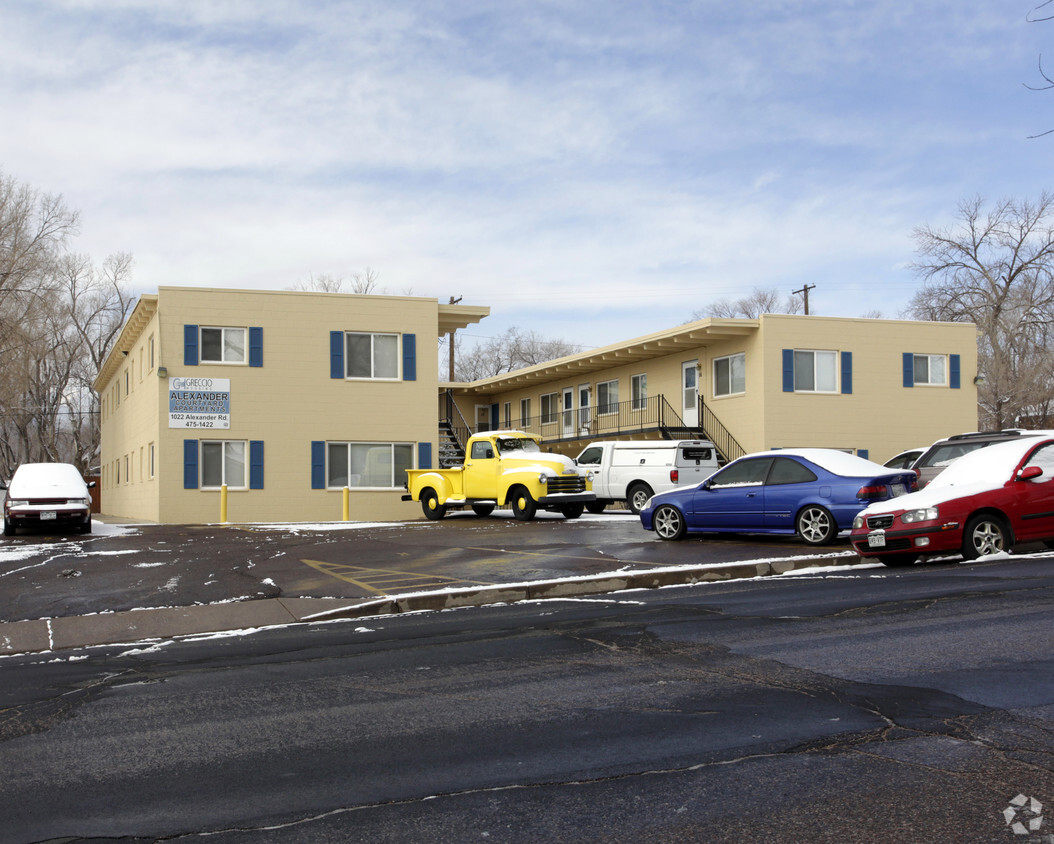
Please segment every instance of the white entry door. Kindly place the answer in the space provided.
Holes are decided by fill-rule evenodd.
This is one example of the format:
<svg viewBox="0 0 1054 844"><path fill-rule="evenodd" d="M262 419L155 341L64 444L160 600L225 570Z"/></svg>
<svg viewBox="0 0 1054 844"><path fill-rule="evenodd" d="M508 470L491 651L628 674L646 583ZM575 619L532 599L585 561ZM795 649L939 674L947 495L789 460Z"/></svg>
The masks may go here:
<svg viewBox="0 0 1054 844"><path fill-rule="evenodd" d="M591 384L587 383L579 385L579 434L587 437L590 431L591 415Z"/></svg>
<svg viewBox="0 0 1054 844"><path fill-rule="evenodd" d="M682 402L681 417L687 427L697 427L699 415L698 410L698 360L693 360L682 363Z"/></svg>
<svg viewBox="0 0 1054 844"><path fill-rule="evenodd" d="M562 435L566 437L574 434L575 427L574 422L574 394L575 392L573 387L565 387L562 391Z"/></svg>

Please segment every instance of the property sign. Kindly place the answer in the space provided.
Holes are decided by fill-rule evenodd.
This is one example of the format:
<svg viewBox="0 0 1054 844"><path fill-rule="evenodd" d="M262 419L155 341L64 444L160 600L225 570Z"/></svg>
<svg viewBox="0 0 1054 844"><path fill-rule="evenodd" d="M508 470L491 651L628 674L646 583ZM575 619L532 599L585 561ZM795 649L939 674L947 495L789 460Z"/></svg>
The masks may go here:
<svg viewBox="0 0 1054 844"><path fill-rule="evenodd" d="M214 378L186 378L176 377L169 380L169 428L230 429L230 380Z"/></svg>

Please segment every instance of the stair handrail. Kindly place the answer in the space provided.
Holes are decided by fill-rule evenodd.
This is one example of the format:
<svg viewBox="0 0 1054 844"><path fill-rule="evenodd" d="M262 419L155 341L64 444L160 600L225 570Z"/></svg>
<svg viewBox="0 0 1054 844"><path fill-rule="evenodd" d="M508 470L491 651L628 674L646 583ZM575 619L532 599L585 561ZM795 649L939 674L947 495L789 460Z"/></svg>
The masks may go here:
<svg viewBox="0 0 1054 844"><path fill-rule="evenodd" d="M468 438L472 435L472 430L463 416L454 400L452 391L448 389L441 398L440 413L440 422L446 422L449 426L457 446L463 451Z"/></svg>
<svg viewBox="0 0 1054 844"><path fill-rule="evenodd" d="M701 395L699 401L701 426L707 439L714 443L719 453L723 455L728 462L745 455L746 451L738 442L710 408L704 402Z"/></svg>

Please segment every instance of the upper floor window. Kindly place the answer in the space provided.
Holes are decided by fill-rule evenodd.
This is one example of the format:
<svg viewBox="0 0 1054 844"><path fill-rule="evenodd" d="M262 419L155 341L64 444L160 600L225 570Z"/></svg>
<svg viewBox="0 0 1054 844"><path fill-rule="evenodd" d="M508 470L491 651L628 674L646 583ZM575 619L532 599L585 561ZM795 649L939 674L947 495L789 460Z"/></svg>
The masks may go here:
<svg viewBox="0 0 1054 844"><path fill-rule="evenodd" d="M520 400L520 426L527 427L530 421L531 401L529 398L524 398Z"/></svg>
<svg viewBox="0 0 1054 844"><path fill-rule="evenodd" d="M202 363L246 363L246 328L218 327L200 327L200 359Z"/></svg>
<svg viewBox="0 0 1054 844"><path fill-rule="evenodd" d="M541 423L545 424L550 423L556 423L559 411L559 395L555 393L541 395Z"/></svg>
<svg viewBox="0 0 1054 844"><path fill-rule="evenodd" d="M713 393L715 397L745 393L745 352L725 357L718 358L713 361Z"/></svg>
<svg viewBox="0 0 1054 844"><path fill-rule="evenodd" d="M647 374L639 374L631 377L631 408L634 410L645 410L647 403Z"/></svg>
<svg viewBox="0 0 1054 844"><path fill-rule="evenodd" d="M618 410L618 380L614 380L606 382L601 382L597 384L597 404L599 413L616 413Z"/></svg>
<svg viewBox="0 0 1054 844"><path fill-rule="evenodd" d="M346 377L351 378L374 379L385 379L394 380L399 378L399 334L366 333L348 332L346 336Z"/></svg>
<svg viewBox="0 0 1054 844"><path fill-rule="evenodd" d="M806 351L794 350L794 392L825 392L830 393L837 392L837 353L833 351Z"/></svg>
<svg viewBox="0 0 1054 844"><path fill-rule="evenodd" d="M913 359L914 384L918 385L923 384L945 386L947 382L947 374L946 357L941 355L914 354Z"/></svg>

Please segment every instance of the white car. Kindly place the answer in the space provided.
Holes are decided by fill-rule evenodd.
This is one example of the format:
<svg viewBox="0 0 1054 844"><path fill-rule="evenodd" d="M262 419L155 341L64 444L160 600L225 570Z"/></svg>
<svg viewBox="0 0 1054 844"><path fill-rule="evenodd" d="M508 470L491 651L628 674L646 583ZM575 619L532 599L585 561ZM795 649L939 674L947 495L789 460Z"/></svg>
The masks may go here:
<svg viewBox="0 0 1054 844"><path fill-rule="evenodd" d="M59 463L32 463L20 465L7 485L0 484L8 492L4 502L4 536L12 536L17 528L48 528L69 529L81 533L91 533L91 500L89 489L95 482L86 483L74 465Z"/></svg>

